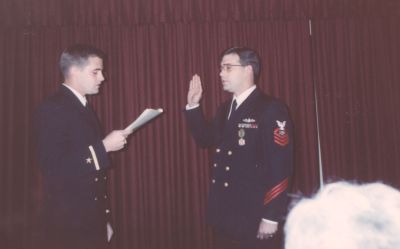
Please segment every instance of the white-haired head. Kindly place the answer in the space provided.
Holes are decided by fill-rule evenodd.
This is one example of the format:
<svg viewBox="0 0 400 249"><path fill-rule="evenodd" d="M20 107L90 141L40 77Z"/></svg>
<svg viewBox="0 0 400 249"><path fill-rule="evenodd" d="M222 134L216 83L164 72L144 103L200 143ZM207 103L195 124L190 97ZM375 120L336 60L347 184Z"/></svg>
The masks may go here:
<svg viewBox="0 0 400 249"><path fill-rule="evenodd" d="M372 183L359 185L345 182L338 182L329 184L312 198L302 200L295 204L288 216L285 228L285 249L400 249L400 192L394 188L381 183Z"/></svg>

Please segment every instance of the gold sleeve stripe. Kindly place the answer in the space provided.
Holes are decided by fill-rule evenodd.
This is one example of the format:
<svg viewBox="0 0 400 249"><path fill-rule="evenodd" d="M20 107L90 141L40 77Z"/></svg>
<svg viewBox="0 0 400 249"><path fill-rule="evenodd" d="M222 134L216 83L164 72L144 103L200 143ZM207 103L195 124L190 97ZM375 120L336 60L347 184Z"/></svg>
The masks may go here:
<svg viewBox="0 0 400 249"><path fill-rule="evenodd" d="M94 165L97 171L101 169L100 168L96 154L93 148L93 146L89 146L89 149L91 153L94 163Z"/></svg>

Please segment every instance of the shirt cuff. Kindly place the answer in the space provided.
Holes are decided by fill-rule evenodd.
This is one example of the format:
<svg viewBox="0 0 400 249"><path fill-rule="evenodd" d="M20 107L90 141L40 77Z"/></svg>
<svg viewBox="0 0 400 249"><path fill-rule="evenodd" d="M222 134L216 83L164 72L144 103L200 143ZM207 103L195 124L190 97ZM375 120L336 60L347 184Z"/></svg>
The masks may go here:
<svg viewBox="0 0 400 249"><path fill-rule="evenodd" d="M262 218L262 221L266 223L273 224L278 224L278 222L269 220Z"/></svg>
<svg viewBox="0 0 400 249"><path fill-rule="evenodd" d="M197 104L190 107L188 103L185 108L187 110L191 110L196 108L200 106L200 104Z"/></svg>

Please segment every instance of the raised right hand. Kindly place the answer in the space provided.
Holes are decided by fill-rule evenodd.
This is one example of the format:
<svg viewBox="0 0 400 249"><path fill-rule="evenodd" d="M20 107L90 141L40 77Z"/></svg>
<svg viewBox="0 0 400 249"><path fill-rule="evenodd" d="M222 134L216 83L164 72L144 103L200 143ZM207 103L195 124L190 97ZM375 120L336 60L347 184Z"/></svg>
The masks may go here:
<svg viewBox="0 0 400 249"><path fill-rule="evenodd" d="M199 102L202 96L202 87L200 77L196 74L195 74L190 82L187 98L187 100L189 107L199 104Z"/></svg>

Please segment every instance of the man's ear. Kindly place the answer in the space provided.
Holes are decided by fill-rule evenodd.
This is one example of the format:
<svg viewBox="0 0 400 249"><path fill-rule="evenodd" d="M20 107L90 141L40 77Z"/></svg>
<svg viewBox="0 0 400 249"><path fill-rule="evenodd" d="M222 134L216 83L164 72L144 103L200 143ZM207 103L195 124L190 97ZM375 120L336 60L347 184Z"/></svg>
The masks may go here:
<svg viewBox="0 0 400 249"><path fill-rule="evenodd" d="M77 66L74 65L70 67L68 74L68 78L72 79L77 77L81 71L81 69Z"/></svg>
<svg viewBox="0 0 400 249"><path fill-rule="evenodd" d="M74 65L72 65L69 70L69 74L72 75L76 75L80 70L80 68Z"/></svg>
<svg viewBox="0 0 400 249"><path fill-rule="evenodd" d="M253 75L253 69L251 65L247 65L246 67L245 65L245 71L250 74Z"/></svg>

